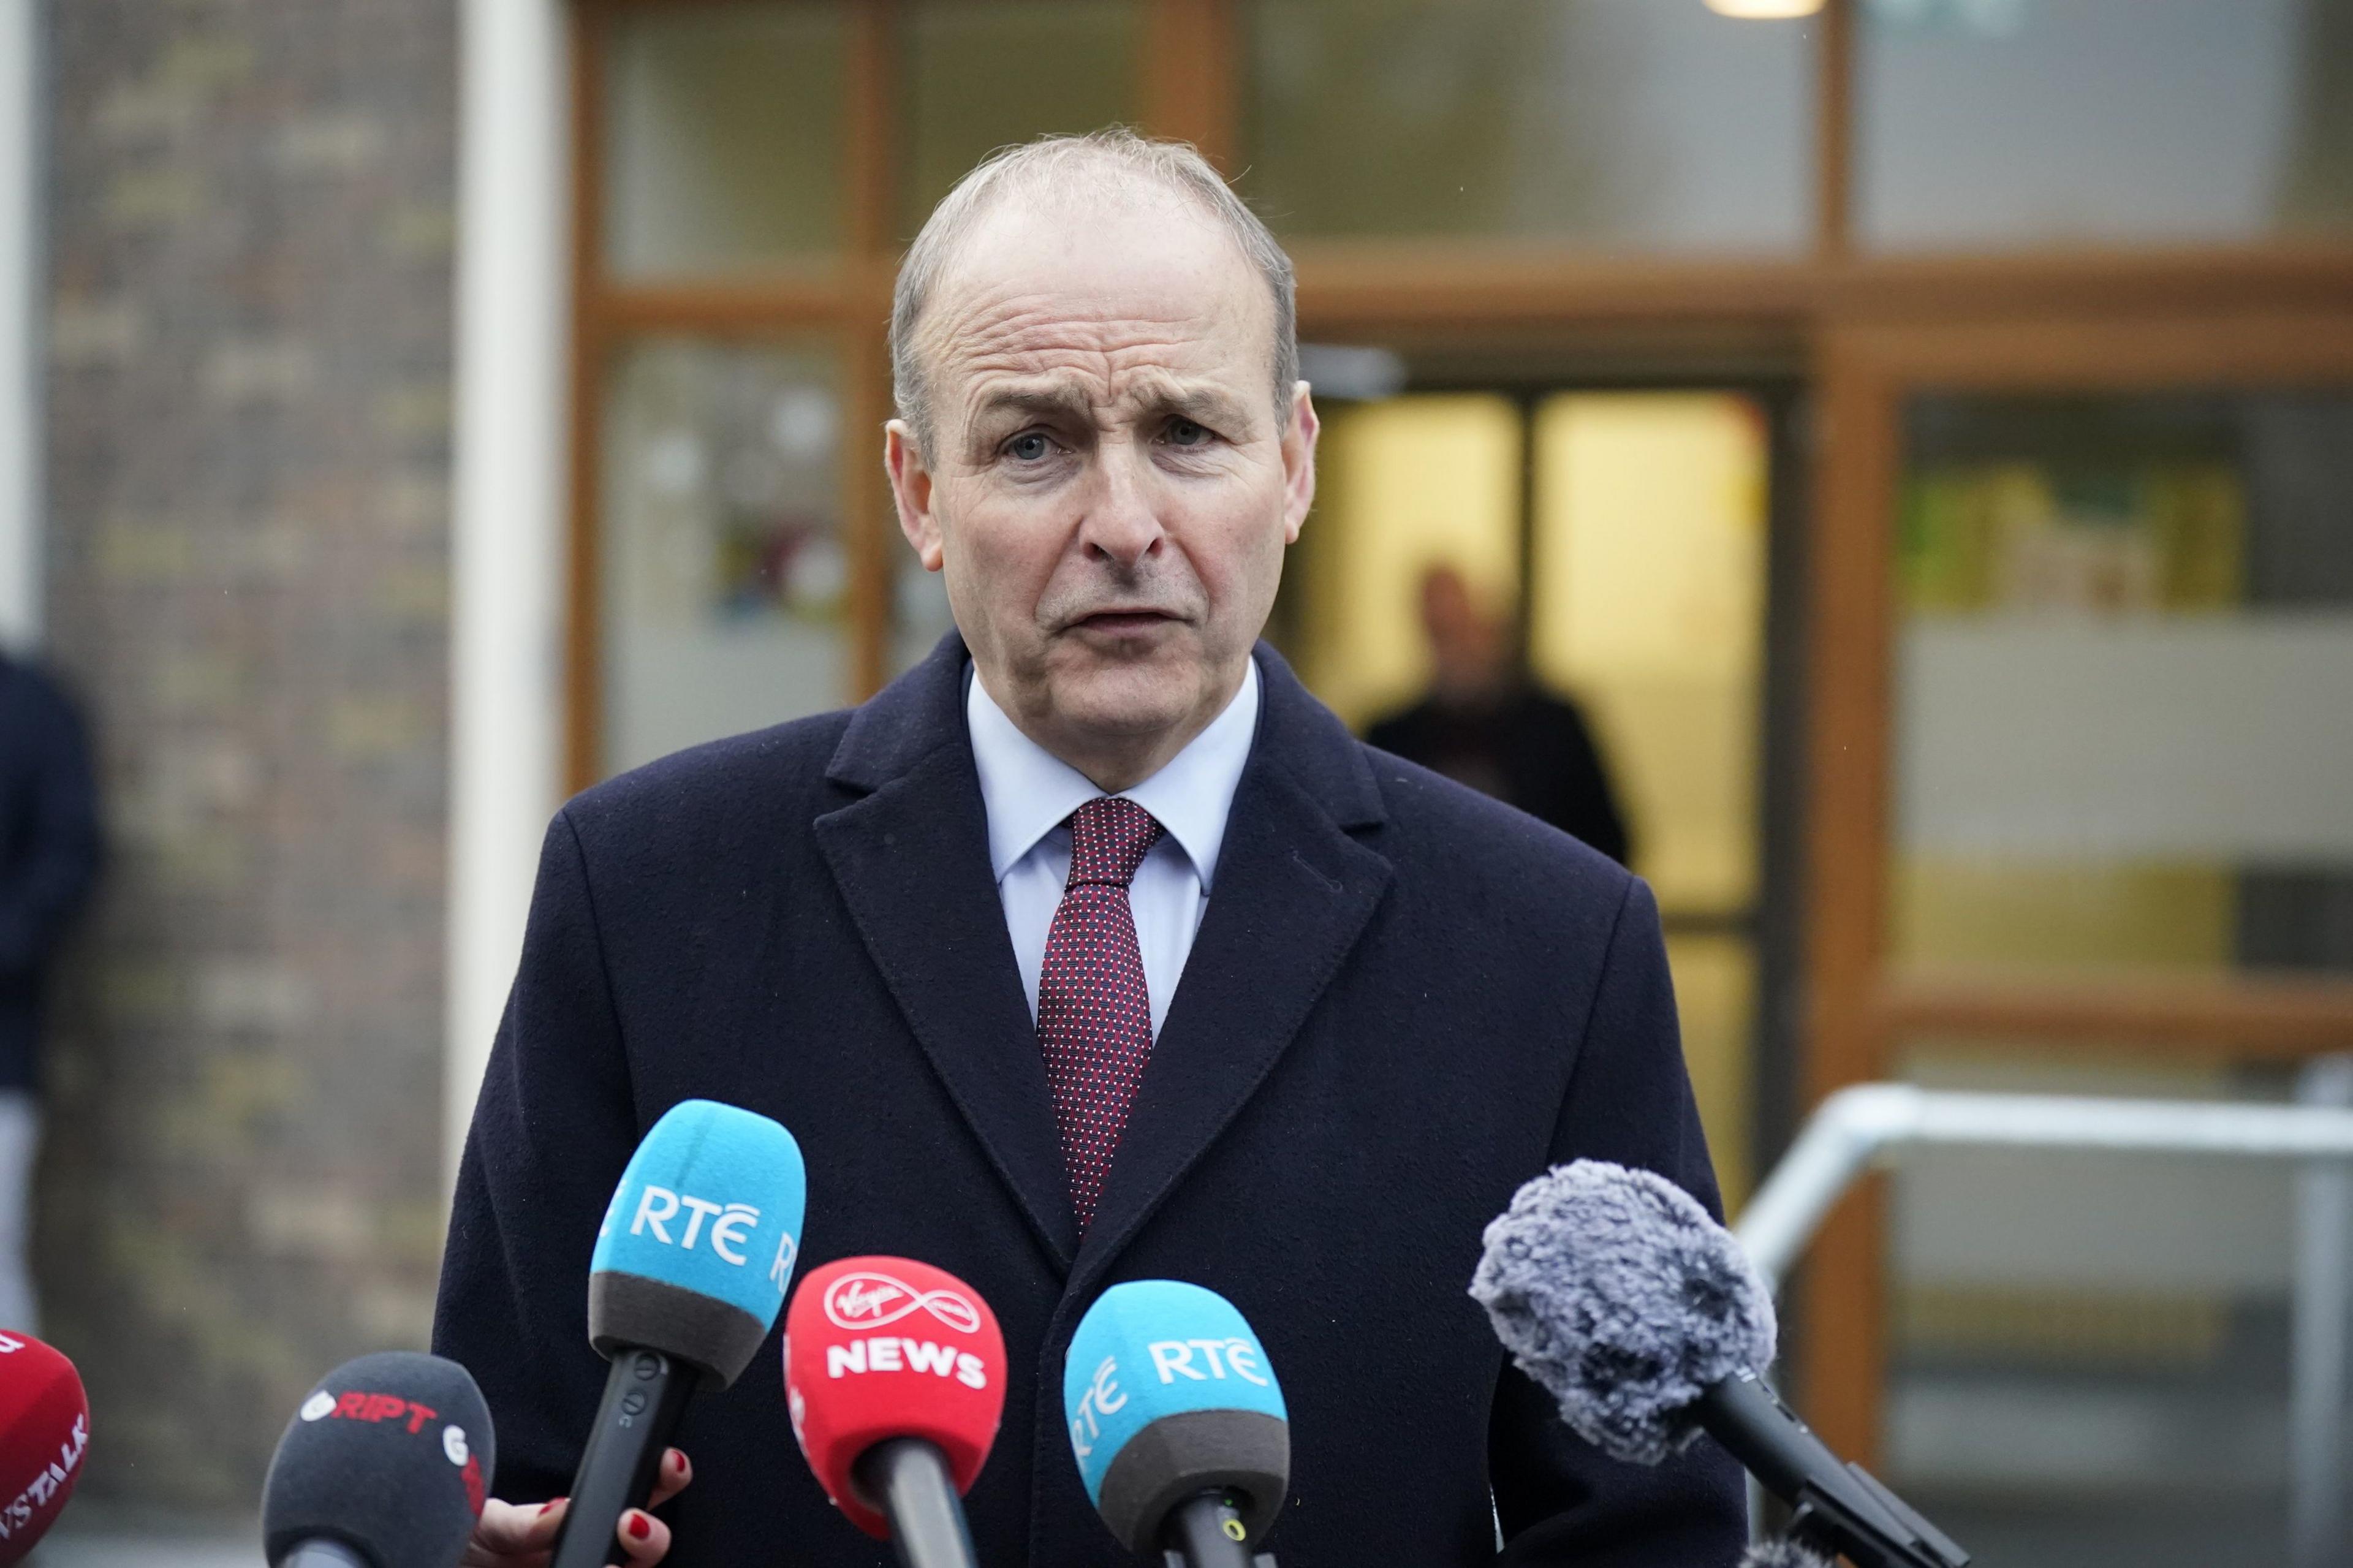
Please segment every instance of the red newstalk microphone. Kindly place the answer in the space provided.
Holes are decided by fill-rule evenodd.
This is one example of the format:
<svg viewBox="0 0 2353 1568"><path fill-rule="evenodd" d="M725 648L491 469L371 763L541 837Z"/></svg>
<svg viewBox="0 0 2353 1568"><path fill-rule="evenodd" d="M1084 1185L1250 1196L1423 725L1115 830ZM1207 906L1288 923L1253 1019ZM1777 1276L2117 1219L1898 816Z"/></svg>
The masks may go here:
<svg viewBox="0 0 2353 1568"><path fill-rule="evenodd" d="M0 1330L0 1568L24 1558L58 1519L78 1481L88 1443L89 1410L85 1391L74 1366L62 1353L26 1335Z"/></svg>
<svg viewBox="0 0 2353 1568"><path fill-rule="evenodd" d="M1003 1409L1006 1361L999 1327L987 1304L965 1283L937 1268L896 1257L864 1257L839 1260L810 1272L800 1284L786 1317L785 1370L788 1408L800 1447L830 1500L851 1521L875 1538L892 1540L906 1568L972 1568L976 1561L959 1498L976 1479L993 1442Z"/></svg>

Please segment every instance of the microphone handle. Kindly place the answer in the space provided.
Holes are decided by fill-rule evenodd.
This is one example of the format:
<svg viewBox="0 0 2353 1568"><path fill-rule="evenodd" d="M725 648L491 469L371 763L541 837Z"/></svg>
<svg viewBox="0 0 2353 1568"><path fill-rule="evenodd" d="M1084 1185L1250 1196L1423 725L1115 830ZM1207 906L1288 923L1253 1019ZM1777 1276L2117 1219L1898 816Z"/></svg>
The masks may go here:
<svg viewBox="0 0 2353 1568"><path fill-rule="evenodd" d="M275 1568L372 1568L367 1557L344 1542L331 1537L314 1536L301 1541L275 1564Z"/></svg>
<svg viewBox="0 0 2353 1568"><path fill-rule="evenodd" d="M902 1568L976 1568L976 1553L945 1457L936 1445L917 1437L896 1437L879 1442L859 1458L853 1469L860 1485L879 1502L890 1522L892 1540Z"/></svg>
<svg viewBox="0 0 2353 1568"><path fill-rule="evenodd" d="M1793 1536L1808 1546L1845 1555L1863 1568L1965 1568L1969 1555L1865 1472L1844 1463L1752 1371L1743 1370L1706 1388L1691 1408L1701 1425L1769 1491L1800 1511Z"/></svg>
<svg viewBox="0 0 2353 1568"><path fill-rule="evenodd" d="M1164 1528L1164 1539L1171 1542L1166 1554L1171 1568L1254 1568L1254 1558L1246 1543L1241 1518L1221 1489L1203 1490L1176 1507Z"/></svg>
<svg viewBox="0 0 2353 1568"><path fill-rule="evenodd" d="M661 1456L674 1434L699 1376L694 1369L656 1350L623 1348L612 1359L606 1389L575 1477L568 1507L552 1551L548 1568L605 1568L620 1558L616 1531L622 1513L644 1505L651 1494Z"/></svg>

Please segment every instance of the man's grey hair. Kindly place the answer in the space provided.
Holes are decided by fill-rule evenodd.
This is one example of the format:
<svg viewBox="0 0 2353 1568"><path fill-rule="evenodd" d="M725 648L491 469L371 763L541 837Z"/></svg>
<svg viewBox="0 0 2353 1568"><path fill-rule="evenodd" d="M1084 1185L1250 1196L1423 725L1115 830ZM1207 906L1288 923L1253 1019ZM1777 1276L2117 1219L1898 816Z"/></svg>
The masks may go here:
<svg viewBox="0 0 2353 1568"><path fill-rule="evenodd" d="M997 150L965 175L934 209L916 237L897 274L890 331L894 403L927 461L934 453L934 415L919 337L924 311L970 231L990 205L1010 193L1087 195L1151 185L1189 200L1221 226L1263 279L1273 303L1272 387L1278 427L1287 427L1299 369L1293 266L1268 228L1190 143L1150 138L1116 127L1081 135L1055 135Z"/></svg>

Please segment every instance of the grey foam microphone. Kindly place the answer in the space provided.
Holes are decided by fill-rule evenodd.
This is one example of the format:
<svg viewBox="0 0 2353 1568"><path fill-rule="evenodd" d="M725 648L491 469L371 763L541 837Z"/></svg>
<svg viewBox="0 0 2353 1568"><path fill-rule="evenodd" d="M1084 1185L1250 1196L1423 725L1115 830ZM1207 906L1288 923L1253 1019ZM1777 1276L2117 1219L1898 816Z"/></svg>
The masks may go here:
<svg viewBox="0 0 2353 1568"><path fill-rule="evenodd" d="M1824 1554L1844 1554L1863 1568L1966 1568L1968 1554L1859 1467L1841 1463L1758 1377L1772 1358L1777 1330L1769 1293L1739 1244L1689 1194L1655 1173L1579 1160L1526 1183L1484 1234L1484 1250L1470 1289L1518 1366L1558 1400L1565 1423L1604 1453L1629 1462L1656 1465L1705 1430L1796 1513L1790 1535L1799 1545Z"/></svg>

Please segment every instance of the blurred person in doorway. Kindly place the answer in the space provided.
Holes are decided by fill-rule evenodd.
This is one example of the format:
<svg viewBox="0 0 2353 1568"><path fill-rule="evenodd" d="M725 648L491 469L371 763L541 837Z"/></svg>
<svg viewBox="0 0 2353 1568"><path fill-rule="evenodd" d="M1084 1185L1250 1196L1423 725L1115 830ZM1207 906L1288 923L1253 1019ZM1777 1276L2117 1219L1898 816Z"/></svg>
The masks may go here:
<svg viewBox="0 0 2353 1568"><path fill-rule="evenodd" d="M0 1327L37 1331L35 1299L26 1261L30 1178L38 1130L38 1059L46 974L69 917L81 903L96 874L99 854L95 796L88 742L81 719L60 688L38 668L14 658L0 655Z"/></svg>
<svg viewBox="0 0 2353 1568"><path fill-rule="evenodd" d="M1375 722L1366 734L1368 743L1499 798L1575 837L1624 866L1630 859L1630 838L1605 766L1576 705L1536 686L1517 666L1506 621L1483 612L1459 570L1443 563L1429 567L1420 580L1421 616L1432 656L1433 674L1429 693L1413 706Z"/></svg>

